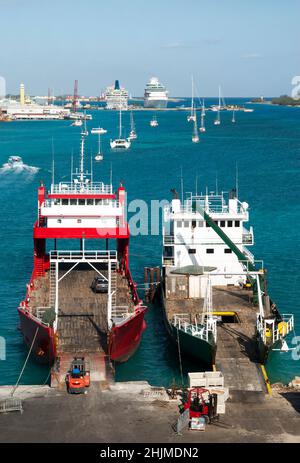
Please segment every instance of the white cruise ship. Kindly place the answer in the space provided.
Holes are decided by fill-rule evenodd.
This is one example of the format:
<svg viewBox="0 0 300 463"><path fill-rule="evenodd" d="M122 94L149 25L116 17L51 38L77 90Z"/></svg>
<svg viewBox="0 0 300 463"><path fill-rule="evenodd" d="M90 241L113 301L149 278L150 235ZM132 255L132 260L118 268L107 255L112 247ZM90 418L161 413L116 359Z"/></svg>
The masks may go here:
<svg viewBox="0 0 300 463"><path fill-rule="evenodd" d="M168 92L165 87L165 86L160 83L156 77L152 77L146 86L144 96L144 107L149 108L163 108L167 107L168 97Z"/></svg>
<svg viewBox="0 0 300 463"><path fill-rule="evenodd" d="M119 86L119 80L116 80L114 86L110 86L106 88L105 94L106 106L107 109L120 110L127 110L128 108L128 91L124 88Z"/></svg>

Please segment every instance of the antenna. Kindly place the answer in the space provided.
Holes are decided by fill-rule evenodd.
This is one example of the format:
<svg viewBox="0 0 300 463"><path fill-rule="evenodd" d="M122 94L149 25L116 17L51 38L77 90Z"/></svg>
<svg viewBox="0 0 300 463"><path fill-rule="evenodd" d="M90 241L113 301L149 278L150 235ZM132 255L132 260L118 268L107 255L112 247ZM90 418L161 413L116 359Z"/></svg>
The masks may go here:
<svg viewBox="0 0 300 463"><path fill-rule="evenodd" d="M71 184L73 181L73 150L72 148L71 155Z"/></svg>
<svg viewBox="0 0 300 463"><path fill-rule="evenodd" d="M182 206L184 201L183 185L183 176L182 165L181 167L181 198Z"/></svg>
<svg viewBox="0 0 300 463"><path fill-rule="evenodd" d="M112 187L113 172L112 165L112 161L110 164L110 184Z"/></svg>
<svg viewBox="0 0 300 463"><path fill-rule="evenodd" d="M91 173L90 175L91 183L93 183L93 161L92 148L91 151Z"/></svg>
<svg viewBox="0 0 300 463"><path fill-rule="evenodd" d="M238 200L239 184L239 175L238 168L238 164L236 161L236 196Z"/></svg>
<svg viewBox="0 0 300 463"><path fill-rule="evenodd" d="M216 171L216 195L218 195L218 171Z"/></svg>
<svg viewBox="0 0 300 463"><path fill-rule="evenodd" d="M54 185L55 175L55 168L54 151L54 144L53 135L52 137L52 185Z"/></svg>

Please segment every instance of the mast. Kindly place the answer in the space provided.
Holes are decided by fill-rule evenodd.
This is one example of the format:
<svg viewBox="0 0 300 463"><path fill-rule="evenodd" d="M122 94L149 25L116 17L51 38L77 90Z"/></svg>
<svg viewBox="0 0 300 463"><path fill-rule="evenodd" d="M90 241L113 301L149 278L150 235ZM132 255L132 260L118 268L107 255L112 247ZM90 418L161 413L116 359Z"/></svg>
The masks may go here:
<svg viewBox="0 0 300 463"><path fill-rule="evenodd" d="M84 119L84 129L81 133L80 155L80 166L79 177L81 185L83 185L84 181L84 147L85 139L87 132L86 123L86 119Z"/></svg>
<svg viewBox="0 0 300 463"><path fill-rule="evenodd" d="M191 109L191 118L194 114L193 115L194 111L194 83L193 74L191 78L192 80L192 94Z"/></svg>
<svg viewBox="0 0 300 463"><path fill-rule="evenodd" d="M120 103L119 119L119 139L121 139L122 133L122 116L121 105Z"/></svg>

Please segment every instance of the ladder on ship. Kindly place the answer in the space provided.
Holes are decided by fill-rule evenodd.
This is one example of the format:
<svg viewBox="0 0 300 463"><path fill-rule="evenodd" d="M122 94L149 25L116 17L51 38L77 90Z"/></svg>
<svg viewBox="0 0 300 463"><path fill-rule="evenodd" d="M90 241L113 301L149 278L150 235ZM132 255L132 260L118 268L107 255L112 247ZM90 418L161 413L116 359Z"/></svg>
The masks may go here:
<svg viewBox="0 0 300 463"><path fill-rule="evenodd" d="M50 261L50 281L49 300L49 305L50 307L54 307L55 306L56 292L56 270L57 272L56 266L56 262Z"/></svg>

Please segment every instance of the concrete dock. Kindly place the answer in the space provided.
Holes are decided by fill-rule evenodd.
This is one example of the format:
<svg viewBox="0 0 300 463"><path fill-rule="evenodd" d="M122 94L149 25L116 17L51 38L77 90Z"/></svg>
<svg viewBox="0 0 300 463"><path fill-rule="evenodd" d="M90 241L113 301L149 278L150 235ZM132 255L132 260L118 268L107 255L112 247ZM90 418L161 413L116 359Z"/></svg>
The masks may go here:
<svg viewBox="0 0 300 463"><path fill-rule="evenodd" d="M226 414L221 416L218 423L206 426L205 432L184 430L180 436L175 433L173 427L178 418L178 402L169 399L162 389L152 388L146 382L131 382L127 383L116 383L106 390L94 382L87 395L69 396L65 390L59 390L45 386L41 387L23 386L16 391L16 396L23 399L23 413L15 412L0 415L0 442L46 442L53 443L58 442L73 443L78 442L115 443L180 443L247 442L251 443L260 442L300 442L300 392L292 389L276 390L271 397L256 391L242 391L232 394L226 405ZM11 387L0 387L0 400L9 393Z"/></svg>

